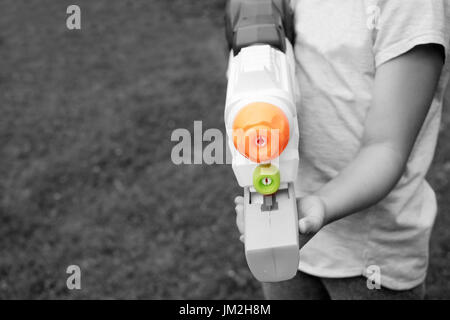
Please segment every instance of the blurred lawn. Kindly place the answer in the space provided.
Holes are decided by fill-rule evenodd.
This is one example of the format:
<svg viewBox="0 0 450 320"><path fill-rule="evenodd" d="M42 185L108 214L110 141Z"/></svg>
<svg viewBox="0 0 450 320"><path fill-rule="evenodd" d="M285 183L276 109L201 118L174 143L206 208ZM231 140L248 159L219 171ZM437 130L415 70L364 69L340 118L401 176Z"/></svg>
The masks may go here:
<svg viewBox="0 0 450 320"><path fill-rule="evenodd" d="M258 283L251 278L234 225L233 197L240 192L229 166L174 166L170 159L172 130L177 128L193 129L193 120L202 120L204 128L223 128L226 53L222 25L223 0L138 0L134 1L80 0L76 2L82 8L82 31L68 31L65 26L66 10L71 1L49 1L2 0L0 7L0 299L21 298L151 298L226 299L261 298ZM438 151L429 177L438 194L441 212L432 239L428 288L430 298L450 298L450 217L446 214L450 206L450 113L446 109ZM82 270L82 291L68 291L65 286L67 265L78 264Z"/></svg>

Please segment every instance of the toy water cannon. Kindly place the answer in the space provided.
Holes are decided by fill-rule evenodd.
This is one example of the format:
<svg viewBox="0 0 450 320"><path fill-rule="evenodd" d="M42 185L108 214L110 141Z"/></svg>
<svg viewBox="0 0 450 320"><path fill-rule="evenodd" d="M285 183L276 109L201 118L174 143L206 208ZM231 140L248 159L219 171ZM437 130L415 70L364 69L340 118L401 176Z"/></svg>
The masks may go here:
<svg viewBox="0 0 450 320"><path fill-rule="evenodd" d="M225 111L225 122L228 138L229 147L232 152L232 167L239 185L244 188L245 252L248 265L255 278L263 282L273 282L286 280L294 277L298 269L299 257L299 249L298 216L293 184L297 176L299 161L298 143L299 137L296 104L300 97L295 75L295 62L292 44L294 40L293 23L293 15L288 0L228 0L226 11L226 26L230 55L228 69L228 84Z"/></svg>

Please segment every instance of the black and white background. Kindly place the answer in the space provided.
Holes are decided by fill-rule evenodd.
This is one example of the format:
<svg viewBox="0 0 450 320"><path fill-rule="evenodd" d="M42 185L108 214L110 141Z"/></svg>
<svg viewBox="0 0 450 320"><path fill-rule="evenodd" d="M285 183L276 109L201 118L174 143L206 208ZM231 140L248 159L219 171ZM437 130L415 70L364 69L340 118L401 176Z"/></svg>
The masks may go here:
<svg viewBox="0 0 450 320"><path fill-rule="evenodd" d="M177 128L186 128L192 132L194 120L203 120L203 129L218 128L222 130L226 83L225 74L227 59L223 26L223 0L39 0L0 0L0 299L245 299L262 298L259 285L250 275L235 225L233 197L241 192L228 165L175 165L171 160L171 133ZM444 109L440 140L429 180L437 193L440 209L431 242L430 266L427 280L428 298L437 299L450 298L450 215L450 91ZM81 7L81 30L68 30L66 9L71 3ZM67 287L67 267L79 266L81 289Z"/></svg>

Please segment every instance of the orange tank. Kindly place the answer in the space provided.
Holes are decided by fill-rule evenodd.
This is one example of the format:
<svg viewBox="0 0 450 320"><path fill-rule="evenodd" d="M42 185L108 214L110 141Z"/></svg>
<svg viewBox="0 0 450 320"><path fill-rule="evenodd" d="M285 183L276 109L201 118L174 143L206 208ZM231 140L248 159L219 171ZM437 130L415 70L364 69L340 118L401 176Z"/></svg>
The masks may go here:
<svg viewBox="0 0 450 320"><path fill-rule="evenodd" d="M239 111L233 123L233 143L237 150L244 156L252 161L259 163L271 160L279 156L286 147L289 141L289 123L287 117L281 109L271 104L263 102L255 102L246 106Z"/></svg>

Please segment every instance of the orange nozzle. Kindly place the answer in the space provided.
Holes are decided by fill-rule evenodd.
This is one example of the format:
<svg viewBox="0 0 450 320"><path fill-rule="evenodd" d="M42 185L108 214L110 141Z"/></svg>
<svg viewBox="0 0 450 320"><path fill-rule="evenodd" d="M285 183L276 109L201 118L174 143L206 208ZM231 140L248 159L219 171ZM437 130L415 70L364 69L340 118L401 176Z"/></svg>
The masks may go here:
<svg viewBox="0 0 450 320"><path fill-rule="evenodd" d="M289 140L289 123L287 117L281 109L271 104L262 102L255 102L246 106L239 111L233 123L233 142L236 148L242 155L255 162L259 163L271 160L279 156L283 151L287 145Z"/></svg>

